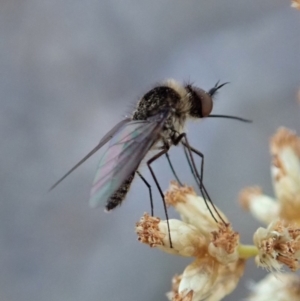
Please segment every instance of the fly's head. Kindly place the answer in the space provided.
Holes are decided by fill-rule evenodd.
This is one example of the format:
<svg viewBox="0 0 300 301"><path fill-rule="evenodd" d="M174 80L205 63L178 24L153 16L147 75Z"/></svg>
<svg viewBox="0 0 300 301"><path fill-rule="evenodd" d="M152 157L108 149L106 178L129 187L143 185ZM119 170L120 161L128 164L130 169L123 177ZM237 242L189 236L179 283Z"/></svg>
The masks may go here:
<svg viewBox="0 0 300 301"><path fill-rule="evenodd" d="M195 86L189 85L184 86L187 90L189 95L190 109L189 115L193 118L201 118L209 116L213 108L213 97L220 88L227 84L227 82L219 85L219 82L217 82L216 85L207 92L204 90Z"/></svg>

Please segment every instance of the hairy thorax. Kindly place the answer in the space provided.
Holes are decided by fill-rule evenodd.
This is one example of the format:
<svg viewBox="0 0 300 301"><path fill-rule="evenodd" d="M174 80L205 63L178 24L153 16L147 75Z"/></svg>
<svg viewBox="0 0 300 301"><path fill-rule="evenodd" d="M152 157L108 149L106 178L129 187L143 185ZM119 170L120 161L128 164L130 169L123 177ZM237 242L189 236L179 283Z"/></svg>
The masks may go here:
<svg viewBox="0 0 300 301"><path fill-rule="evenodd" d="M166 82L166 85L154 88L144 95L138 103L136 109L133 114L132 119L135 120L145 120L152 116L156 115L165 110L170 110L169 116L165 123L165 124L160 136L161 139L168 144L170 144L172 139L182 133L187 116L190 108L188 98L189 97L188 93L184 87L179 87L182 89L174 89L172 86L173 82Z"/></svg>

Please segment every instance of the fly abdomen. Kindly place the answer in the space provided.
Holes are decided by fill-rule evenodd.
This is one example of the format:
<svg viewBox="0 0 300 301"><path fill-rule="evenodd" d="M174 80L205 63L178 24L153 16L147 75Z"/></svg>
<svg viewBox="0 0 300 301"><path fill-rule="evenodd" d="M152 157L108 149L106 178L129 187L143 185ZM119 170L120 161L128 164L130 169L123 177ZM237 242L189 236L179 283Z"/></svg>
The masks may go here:
<svg viewBox="0 0 300 301"><path fill-rule="evenodd" d="M106 207L107 211L109 211L113 209L122 203L126 195L130 188L132 182L134 178L135 172L133 172L122 184L112 195L107 201Z"/></svg>

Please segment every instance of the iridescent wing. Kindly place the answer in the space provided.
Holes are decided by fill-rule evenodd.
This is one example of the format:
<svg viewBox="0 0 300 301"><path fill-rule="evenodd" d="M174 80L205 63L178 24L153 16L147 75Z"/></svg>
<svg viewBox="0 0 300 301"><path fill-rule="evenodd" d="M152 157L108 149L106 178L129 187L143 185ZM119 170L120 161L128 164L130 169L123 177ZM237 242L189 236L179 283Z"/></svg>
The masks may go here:
<svg viewBox="0 0 300 301"><path fill-rule="evenodd" d="M69 175L77 168L83 163L96 152L112 138L117 131L125 125L125 124L130 122L131 120L130 118L126 118L120 122L103 137L95 148L92 150L82 159L72 168L61 178L54 184L53 184L49 190L49 191L53 189L59 184Z"/></svg>
<svg viewBox="0 0 300 301"><path fill-rule="evenodd" d="M159 138L161 131L168 116L168 110L165 111L152 117L147 120L141 121L131 121L125 124L113 137L110 142L107 150L104 154L99 163L97 171L91 191L90 204L93 207L106 203L109 198L114 193L133 172L137 170L141 162L153 145Z"/></svg>

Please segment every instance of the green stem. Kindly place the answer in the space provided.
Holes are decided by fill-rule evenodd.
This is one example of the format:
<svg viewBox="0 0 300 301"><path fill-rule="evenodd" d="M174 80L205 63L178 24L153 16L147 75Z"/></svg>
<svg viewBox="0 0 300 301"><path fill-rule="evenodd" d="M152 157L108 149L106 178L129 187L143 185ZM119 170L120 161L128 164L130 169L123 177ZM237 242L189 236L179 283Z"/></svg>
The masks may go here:
<svg viewBox="0 0 300 301"><path fill-rule="evenodd" d="M239 257L243 259L247 259L255 256L258 255L258 250L256 246L252 245L246 245L240 244L238 248L239 256Z"/></svg>

